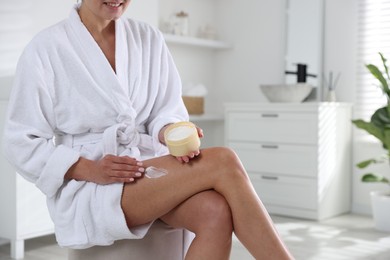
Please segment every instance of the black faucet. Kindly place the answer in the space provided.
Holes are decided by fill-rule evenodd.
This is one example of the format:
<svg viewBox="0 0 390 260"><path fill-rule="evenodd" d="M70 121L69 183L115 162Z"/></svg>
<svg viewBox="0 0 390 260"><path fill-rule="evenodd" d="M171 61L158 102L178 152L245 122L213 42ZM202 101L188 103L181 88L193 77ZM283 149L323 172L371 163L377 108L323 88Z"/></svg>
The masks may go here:
<svg viewBox="0 0 390 260"><path fill-rule="evenodd" d="M297 66L297 71L295 72L289 71L285 71L286 74L296 74L297 76L297 83L305 83L308 76L309 77L316 77L316 75L307 73L307 66L306 64L302 64L298 63Z"/></svg>

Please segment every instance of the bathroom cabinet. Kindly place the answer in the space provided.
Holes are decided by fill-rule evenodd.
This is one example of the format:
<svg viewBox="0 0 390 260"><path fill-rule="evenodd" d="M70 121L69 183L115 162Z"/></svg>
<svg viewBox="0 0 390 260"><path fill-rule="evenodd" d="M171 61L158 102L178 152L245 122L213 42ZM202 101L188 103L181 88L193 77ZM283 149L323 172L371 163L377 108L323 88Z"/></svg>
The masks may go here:
<svg viewBox="0 0 390 260"><path fill-rule="evenodd" d="M278 103L250 104L230 103L225 106L225 141L227 145L235 150L241 159L248 173L256 191L270 213L316 220L321 220L350 211L351 185L351 105L344 103L327 103L306 103L298 104Z"/></svg>

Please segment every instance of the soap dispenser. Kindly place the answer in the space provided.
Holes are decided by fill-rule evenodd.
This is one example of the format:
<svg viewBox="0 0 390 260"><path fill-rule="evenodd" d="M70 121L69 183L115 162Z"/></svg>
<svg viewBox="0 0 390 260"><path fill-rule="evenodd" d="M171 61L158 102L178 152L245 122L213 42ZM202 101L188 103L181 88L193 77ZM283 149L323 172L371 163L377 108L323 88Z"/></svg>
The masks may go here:
<svg viewBox="0 0 390 260"><path fill-rule="evenodd" d="M298 63L297 66L297 70L296 72L290 71L285 71L286 74L296 74L297 76L297 83L305 83L307 79L307 77L317 77L316 75L307 73L307 65L305 64Z"/></svg>

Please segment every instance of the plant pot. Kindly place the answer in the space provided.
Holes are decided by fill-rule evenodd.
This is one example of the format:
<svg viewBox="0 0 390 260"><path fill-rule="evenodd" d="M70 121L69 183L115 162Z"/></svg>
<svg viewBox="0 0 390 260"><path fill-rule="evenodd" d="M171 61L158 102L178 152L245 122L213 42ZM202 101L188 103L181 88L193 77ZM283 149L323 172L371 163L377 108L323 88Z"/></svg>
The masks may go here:
<svg viewBox="0 0 390 260"><path fill-rule="evenodd" d="M371 195L371 199L373 214L374 221L375 223L375 227L377 230L390 232L390 192L378 191L373 191L369 194Z"/></svg>

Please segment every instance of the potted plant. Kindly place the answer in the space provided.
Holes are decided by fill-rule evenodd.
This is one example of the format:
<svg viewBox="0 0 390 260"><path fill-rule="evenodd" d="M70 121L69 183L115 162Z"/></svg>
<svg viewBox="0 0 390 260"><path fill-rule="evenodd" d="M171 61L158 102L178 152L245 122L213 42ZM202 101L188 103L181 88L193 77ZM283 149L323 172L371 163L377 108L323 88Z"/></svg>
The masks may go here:
<svg viewBox="0 0 390 260"><path fill-rule="evenodd" d="M365 65L367 68L374 77L379 81L379 85L387 99L387 104L374 112L369 122L359 119L352 121L355 126L364 130L375 137L381 142L385 152L383 155L378 158L374 158L363 161L357 164L357 167L362 169L367 167L370 165L380 163L390 163L390 153L390 87L389 89L390 78L389 71L386 62L387 61L381 52L379 53L383 66L383 72L376 66L372 64ZM390 189L386 192L374 191L370 193L372 205L374 222L377 229L385 231L390 231ZM389 178L370 172L363 175L361 180L364 182L373 182L384 183L390 186Z"/></svg>

